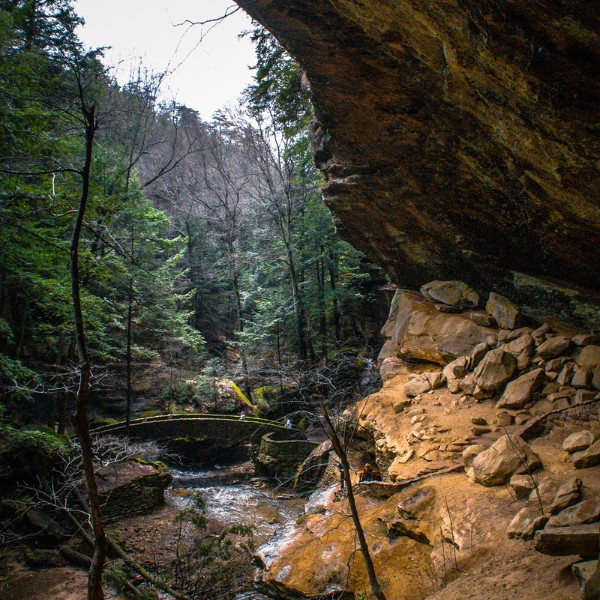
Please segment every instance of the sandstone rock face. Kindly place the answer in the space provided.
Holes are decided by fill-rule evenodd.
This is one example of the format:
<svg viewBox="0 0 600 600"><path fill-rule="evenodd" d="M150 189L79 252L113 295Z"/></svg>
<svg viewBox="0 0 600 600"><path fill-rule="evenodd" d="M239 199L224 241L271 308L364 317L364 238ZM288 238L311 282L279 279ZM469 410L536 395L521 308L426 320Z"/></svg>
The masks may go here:
<svg viewBox="0 0 600 600"><path fill-rule="evenodd" d="M499 485L509 480L512 474L535 470L541 466L541 461L526 442L517 436L504 436L500 438L489 448L476 456L467 475L474 481L485 486Z"/></svg>
<svg viewBox="0 0 600 600"><path fill-rule="evenodd" d="M443 364L469 353L479 344L483 342L493 334L495 330L477 325L465 315L440 313L418 293L402 290L397 292L393 300L389 318L383 328L382 333L396 344L400 355L426 361Z"/></svg>
<svg viewBox="0 0 600 600"><path fill-rule="evenodd" d="M410 491L398 504L397 508L398 516L386 523L391 537L407 536L421 543L430 544L428 527L425 519L422 518L425 512L431 510L436 494L435 489L427 486L414 491Z"/></svg>
<svg viewBox="0 0 600 600"><path fill-rule="evenodd" d="M596 12L589 0L558 3L545 0L534 3L467 0L461 3L404 1L380 3L354 0L260 0L238 3L277 36L305 70L317 116L315 158L325 175L324 196L341 222L340 229L347 238L386 267L393 280L417 287L432 279L463 279L476 286L484 279L501 291L523 289L542 303L550 301L550 296L519 282L517 272L553 277L597 290L600 285L600 231L598 139L592 126L598 102ZM566 310L576 314L577 296L556 289Z"/></svg>

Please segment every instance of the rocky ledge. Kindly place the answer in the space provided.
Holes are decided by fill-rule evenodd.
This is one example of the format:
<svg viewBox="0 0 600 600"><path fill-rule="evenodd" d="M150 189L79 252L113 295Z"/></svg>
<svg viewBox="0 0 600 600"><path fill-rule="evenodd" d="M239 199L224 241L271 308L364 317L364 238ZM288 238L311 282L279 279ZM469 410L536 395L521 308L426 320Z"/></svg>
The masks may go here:
<svg viewBox="0 0 600 600"><path fill-rule="evenodd" d="M359 509L387 597L449 599L492 597L503 600L516 597L576 598L597 567L597 544L590 544L600 527L600 338L594 333L528 320L511 300L495 293L482 298L463 282L434 282L423 287L421 292L398 290L384 332L388 339L379 359L384 387L346 413L346 419L357 420L360 442L352 449L352 463L358 474L366 461L376 463L385 481L357 485ZM324 444L308 459L305 470L314 472L314 464L325 465L317 491L291 542L267 570L266 580L278 589L309 596L346 590L358 593L368 588L361 560L356 556L346 500L336 489L335 461L330 445ZM298 480L306 487L308 479L300 474Z"/></svg>

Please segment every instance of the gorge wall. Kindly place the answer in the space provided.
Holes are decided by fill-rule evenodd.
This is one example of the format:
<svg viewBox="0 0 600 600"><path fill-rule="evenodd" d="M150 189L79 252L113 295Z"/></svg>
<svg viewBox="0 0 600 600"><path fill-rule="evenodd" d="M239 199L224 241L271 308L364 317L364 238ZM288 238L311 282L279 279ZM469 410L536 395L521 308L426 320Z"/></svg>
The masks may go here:
<svg viewBox="0 0 600 600"><path fill-rule="evenodd" d="M414 288L432 279L454 278L509 294L516 301L589 324L598 321L598 312L586 302L596 303L600 294L600 127L597 120L600 103L600 39L598 35L600 16L594 3L584 0L541 0L535 3L518 0L261 0L238 2L252 17L266 26L301 64L310 86L316 114L315 159L327 179L322 192L340 222L341 234L381 264L397 284Z"/></svg>

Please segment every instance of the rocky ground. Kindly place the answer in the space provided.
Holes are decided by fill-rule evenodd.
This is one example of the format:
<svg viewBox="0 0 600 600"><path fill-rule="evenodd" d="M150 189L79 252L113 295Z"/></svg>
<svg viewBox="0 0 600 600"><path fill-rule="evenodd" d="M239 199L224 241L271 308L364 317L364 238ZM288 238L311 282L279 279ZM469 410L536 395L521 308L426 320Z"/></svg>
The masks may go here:
<svg viewBox="0 0 600 600"><path fill-rule="evenodd" d="M366 460L375 460L385 481L358 485L360 512L388 600L431 597L439 599L478 598L580 598L580 582L595 569L600 528L600 393L600 338L589 333L527 321L512 302L492 293L483 311L476 293L460 282L437 282L417 292L398 292L385 331L389 339L381 354L382 390L359 403L350 416L358 421L363 453L355 456L354 465L358 472ZM368 585L348 516L347 501L337 493L306 517L288 548L268 567L266 579L276 588L310 595L344 589L366 593ZM371 443L371 456L363 450Z"/></svg>

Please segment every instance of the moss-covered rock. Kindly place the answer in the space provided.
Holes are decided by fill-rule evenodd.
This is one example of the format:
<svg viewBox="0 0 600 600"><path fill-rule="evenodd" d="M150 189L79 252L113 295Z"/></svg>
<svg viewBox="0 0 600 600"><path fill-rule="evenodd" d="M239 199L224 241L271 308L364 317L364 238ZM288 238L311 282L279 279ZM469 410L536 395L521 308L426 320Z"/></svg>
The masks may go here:
<svg viewBox="0 0 600 600"><path fill-rule="evenodd" d="M27 564L32 567L37 568L59 567L64 565L65 562L59 551L50 549L28 548L25 552L25 559Z"/></svg>
<svg viewBox="0 0 600 600"><path fill-rule="evenodd" d="M114 521L124 518L146 514L164 504L164 491L172 481L172 474L165 465L159 462L155 463L131 459L97 470L98 484L103 517L108 521Z"/></svg>
<svg viewBox="0 0 600 600"><path fill-rule="evenodd" d="M58 456L65 448L61 439L52 433L40 431L21 431L6 425L0 425L0 489L12 490L20 482L34 485L39 479L44 480L49 478L58 460Z"/></svg>

